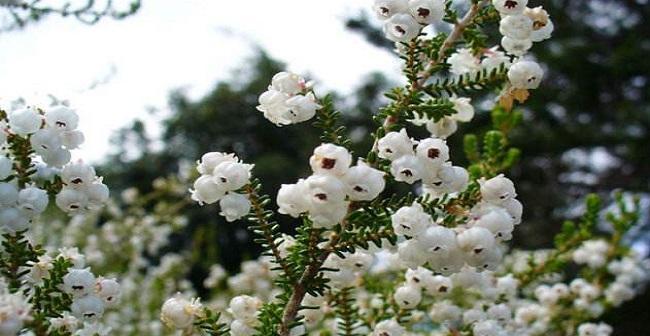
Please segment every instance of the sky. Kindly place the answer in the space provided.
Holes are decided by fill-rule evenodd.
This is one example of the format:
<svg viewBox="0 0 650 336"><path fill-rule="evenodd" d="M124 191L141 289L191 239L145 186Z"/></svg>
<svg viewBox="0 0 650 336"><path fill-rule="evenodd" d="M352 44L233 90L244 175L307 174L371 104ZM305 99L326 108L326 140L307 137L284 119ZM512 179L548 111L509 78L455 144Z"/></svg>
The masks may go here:
<svg viewBox="0 0 650 336"><path fill-rule="evenodd" d="M334 89L344 92L351 91L366 74L374 71L395 72L399 67L397 59L389 52L375 49L360 36L345 30L344 18L371 6L372 0L298 1L294 0L252 1L190 0L143 0L143 7L136 15L120 21L106 19L93 26L84 25L72 18L51 17L24 30L0 34L0 98L31 97L52 94L61 99L67 99L80 115L80 129L86 134L86 143L72 156L97 163L111 150L109 140L114 131L128 124L137 117L146 119L155 131L157 121L163 117L169 92L182 87L194 100L200 98L220 80L228 79L234 69L240 67L259 46L274 57L287 63L290 71L311 75L317 81L316 90ZM151 107L164 111L154 116L146 112Z"/></svg>

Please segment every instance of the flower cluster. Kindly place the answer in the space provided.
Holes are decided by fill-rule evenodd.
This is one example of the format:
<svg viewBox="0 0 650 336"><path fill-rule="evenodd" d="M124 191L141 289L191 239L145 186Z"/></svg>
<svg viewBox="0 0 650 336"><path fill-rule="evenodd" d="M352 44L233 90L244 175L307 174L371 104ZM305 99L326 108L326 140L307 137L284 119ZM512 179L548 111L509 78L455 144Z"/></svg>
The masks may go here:
<svg viewBox="0 0 650 336"><path fill-rule="evenodd" d="M399 244L399 257L408 266L414 268L428 263L433 270L445 274L457 272L466 264L481 269L494 269L499 265L503 252L503 248L500 243L511 239L514 225L521 223L522 205L515 198L516 194L513 183L508 179L500 175L491 179L479 181L482 200L471 209L467 222L452 229L435 223L430 215L425 212L422 206L418 203L401 208L392 215L392 225L395 233L410 238Z"/></svg>
<svg viewBox="0 0 650 336"><path fill-rule="evenodd" d="M235 192L250 183L252 165L242 163L234 154L229 154L218 152L210 152L203 155L201 159L198 163L197 170L201 175L194 183L194 189L191 190L193 200L197 201L201 205L214 203L218 201L221 209L221 215L225 217L229 222L242 218L249 213L251 207L251 203L245 195Z"/></svg>
<svg viewBox="0 0 650 336"><path fill-rule="evenodd" d="M263 113L265 118L278 126L287 125L303 122L311 119L322 106L318 104L313 92L308 91L312 83L306 83L303 78L293 73L287 72L281 72L272 77L272 82L267 91L260 95L258 110Z"/></svg>
<svg viewBox="0 0 650 336"><path fill-rule="evenodd" d="M373 8L378 18L384 21L383 31L386 37L395 42L405 42L417 37L423 27L433 24L441 23L445 12L445 2L442 0L375 0Z"/></svg>
<svg viewBox="0 0 650 336"><path fill-rule="evenodd" d="M359 159L356 166L351 166L352 156L346 148L328 143L316 147L309 161L314 174L293 184L283 184L278 192L277 201L280 213L296 217L302 214L307 213L315 228L331 228L342 221L347 214L349 201L369 201L374 199L383 191L385 186L384 173L369 166Z"/></svg>
<svg viewBox="0 0 650 336"><path fill-rule="evenodd" d="M56 195L56 205L63 211L72 214L81 211L89 209L89 210L101 208L107 201L109 197L109 188L102 182L102 178L97 176L93 167L79 161L66 165L62 170L60 176L64 185L60 192Z"/></svg>
<svg viewBox="0 0 650 336"><path fill-rule="evenodd" d="M529 0L492 0L493 4L496 9L501 15L501 20L499 26L499 31L503 37L500 43L508 53L517 56L521 56L527 52L532 46L533 42L539 42L550 38L554 28L548 14L542 7L530 8L526 7Z"/></svg>
<svg viewBox="0 0 650 336"><path fill-rule="evenodd" d="M421 180L426 190L436 197L446 194L461 192L466 188L469 178L467 171L463 167L452 166L449 161L449 149L445 140L438 138L431 138L415 141L409 137L404 128L399 132L389 132L378 141L378 157L391 161L390 171L396 181L412 184Z"/></svg>

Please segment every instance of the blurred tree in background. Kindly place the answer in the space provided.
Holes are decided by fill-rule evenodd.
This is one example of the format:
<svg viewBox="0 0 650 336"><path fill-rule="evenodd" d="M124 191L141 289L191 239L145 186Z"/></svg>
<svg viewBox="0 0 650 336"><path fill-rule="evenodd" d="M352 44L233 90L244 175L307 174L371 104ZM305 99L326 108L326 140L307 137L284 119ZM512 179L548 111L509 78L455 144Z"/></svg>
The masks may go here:
<svg viewBox="0 0 650 336"><path fill-rule="evenodd" d="M650 92L649 88L650 64L646 59L650 52L650 10L646 0L626 1L553 1L543 2L556 26L553 38L547 43L536 46L532 53L547 66L543 90L537 90L526 106L524 123L513 133L512 144L522 150L522 160L509 174L517 183L519 196L525 207L524 222L514 235L517 247L534 248L549 246L563 219L581 213L576 205L587 192L596 192L605 195L618 188L647 195L650 178L650 133ZM179 159L193 164L202 153L210 151L234 151L244 160L255 157L255 174L266 182L265 191L273 196L279 186L307 173L306 160L319 140L310 132L306 132L307 124L278 128L268 122L255 110L258 95L265 90L272 75L283 69L283 65L262 53L234 75L232 80L220 83L200 101L191 101L180 90L170 96L171 116L163 123L162 148L154 150L143 123L139 121L119 132L115 139L118 150L100 170L114 190L135 185L146 192L154 178L179 171ZM194 207L188 215L190 224L186 232L176 237L179 248L191 244L197 260L192 277L198 285L210 264L219 262L232 272L243 259L254 257L258 252L241 223L226 223L212 213L215 209ZM384 76L376 74L371 76L349 97L336 97L337 105L344 113L344 120L358 149L369 147L370 117L384 102L379 92L392 84ZM625 312L610 317L618 335L645 335L639 326L650 314L645 304L650 297L646 294L624 308ZM379 48L393 48L382 36L376 22L364 12L347 20L347 26L363 35ZM451 147L459 150L463 132L479 133L489 125L489 113L480 110L474 122L462 126L458 134L450 139ZM635 232L635 239L650 241L647 205L641 228ZM278 219L286 232L292 230L285 216ZM540 1L530 1L528 6L535 7ZM462 153L452 153L452 157L463 157ZM486 97L473 97L477 103Z"/></svg>

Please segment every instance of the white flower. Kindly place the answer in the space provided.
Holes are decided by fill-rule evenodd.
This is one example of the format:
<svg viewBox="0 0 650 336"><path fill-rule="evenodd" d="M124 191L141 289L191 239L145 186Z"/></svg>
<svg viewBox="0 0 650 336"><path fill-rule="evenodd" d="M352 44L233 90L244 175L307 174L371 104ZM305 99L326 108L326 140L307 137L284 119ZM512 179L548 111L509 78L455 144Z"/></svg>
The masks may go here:
<svg viewBox="0 0 650 336"><path fill-rule="evenodd" d="M86 187L85 192L88 198L88 202L87 209L99 209L108 201L110 192L108 186L100 181L96 181Z"/></svg>
<svg viewBox="0 0 650 336"><path fill-rule="evenodd" d="M39 153L41 157L46 164L50 166L59 168L65 165L70 162L71 158L71 153L67 149L61 148L55 148Z"/></svg>
<svg viewBox="0 0 650 336"><path fill-rule="evenodd" d="M474 116L474 109L471 103L471 98L463 97L457 97L454 95L448 99L454 104L453 108L457 112L450 117L461 122L469 122Z"/></svg>
<svg viewBox="0 0 650 336"><path fill-rule="evenodd" d="M450 294L453 288L453 284L451 279L445 276L437 275L432 277L428 281L424 283L424 289L427 294L434 296L444 296Z"/></svg>
<svg viewBox="0 0 650 336"><path fill-rule="evenodd" d="M347 255L345 260L349 267L358 272L364 273L370 268L374 260L374 258L372 254L365 252L361 250L358 250L354 253Z"/></svg>
<svg viewBox="0 0 650 336"><path fill-rule="evenodd" d="M71 131L77 129L78 125L79 118L76 112L66 106L62 105L59 105L49 108L45 114L45 120L47 125L52 128L61 131Z"/></svg>
<svg viewBox="0 0 650 336"><path fill-rule="evenodd" d="M472 332L474 336L499 336L504 334L505 330L494 320L484 320L482 321L477 321L472 328Z"/></svg>
<svg viewBox="0 0 650 336"><path fill-rule="evenodd" d="M92 182L96 179L96 175L95 171L93 167L84 163L80 161L76 161L78 162L68 164L62 169L61 174L61 178L64 184L71 187L77 187L84 186Z"/></svg>
<svg viewBox="0 0 650 336"><path fill-rule="evenodd" d="M378 18L384 20L389 18L396 14L400 13L404 13L408 11L408 0L375 0L374 3L373 8Z"/></svg>
<svg viewBox="0 0 650 336"><path fill-rule="evenodd" d="M423 267L418 267L415 269L408 268L405 274L406 283L409 285L421 288L425 287L429 283L431 282L433 277L433 273L429 270Z"/></svg>
<svg viewBox="0 0 650 336"><path fill-rule="evenodd" d="M37 110L33 108L27 107L28 108L23 108L10 112L8 116L9 122L9 126L12 132L19 135L24 136L34 133L41 127L42 122L42 118Z"/></svg>
<svg viewBox="0 0 650 336"><path fill-rule="evenodd" d="M430 165L437 167L441 166L445 162L449 159L449 148L447 145L445 140L437 138L428 138L420 141L416 148L416 153L422 160Z"/></svg>
<svg viewBox="0 0 650 336"><path fill-rule="evenodd" d="M30 267L30 272L29 276L31 281L34 283L38 283L40 284L42 280L49 275L49 271L54 268L53 259L49 255L45 254L38 257L36 261L30 261L27 263Z"/></svg>
<svg viewBox="0 0 650 336"><path fill-rule="evenodd" d="M192 325L195 318L201 310L202 306L198 300L199 299L194 299L188 300L184 298L179 294L167 300L163 305L161 311L161 319L164 324L171 328L180 329L184 329Z"/></svg>
<svg viewBox="0 0 650 336"><path fill-rule="evenodd" d="M507 53L517 56L521 56L525 54L532 46L532 40L528 39L519 40L504 36L501 41L502 46Z"/></svg>
<svg viewBox="0 0 650 336"><path fill-rule="evenodd" d="M410 206L404 206L394 213L391 217L391 221L394 232L398 235L406 235L412 237L416 236L424 232L429 226L433 225L431 217L427 214L419 203L415 202Z"/></svg>
<svg viewBox="0 0 650 336"><path fill-rule="evenodd" d="M85 137L83 133L79 131L69 131L65 132L61 132L60 137L63 145L69 150L76 149L85 141Z"/></svg>
<svg viewBox="0 0 650 336"><path fill-rule="evenodd" d="M500 207L487 205L483 205L475 208L472 212L472 220L470 221L470 225L478 227L482 227L490 230L498 241L507 241L512 239L512 232L514 228L514 224L511 216L506 210Z"/></svg>
<svg viewBox="0 0 650 336"><path fill-rule="evenodd" d="M249 324L254 323L257 319L258 312L262 305L262 301L258 298L245 295L240 295L242 296L237 296L231 299L228 310L232 315L235 319L243 321Z"/></svg>
<svg viewBox="0 0 650 336"><path fill-rule="evenodd" d="M220 186L215 183L211 175L202 175L195 181L193 185L194 189L190 190L192 195L192 199L196 201L200 204L211 204L216 202L220 199L225 195L225 190Z"/></svg>
<svg viewBox="0 0 650 336"><path fill-rule="evenodd" d="M352 158L349 152L346 148L329 143L325 143L315 148L312 156L310 157L309 162L313 172L316 174L331 174L339 176L343 176L347 171L352 161Z"/></svg>
<svg viewBox="0 0 650 336"><path fill-rule="evenodd" d="M522 13L527 6L528 0L492 0L493 5L501 15L514 15Z"/></svg>
<svg viewBox="0 0 650 336"><path fill-rule="evenodd" d="M238 158L234 154L230 153L214 152L208 152L203 155L200 161L197 161L198 166L197 167L198 172L203 175L209 175L213 172L217 165L223 162L238 162Z"/></svg>
<svg viewBox="0 0 650 336"><path fill-rule="evenodd" d="M394 298L395 302L400 308L405 309L412 309L416 307L420 303L421 299L421 291L418 287L406 284L401 286L397 288L394 294Z"/></svg>
<svg viewBox="0 0 650 336"><path fill-rule="evenodd" d="M426 129L430 132L432 137L440 138L445 139L451 135L451 134L455 133L458 127L457 122L455 119L448 117L442 117L439 121L435 122L431 120L426 123Z"/></svg>
<svg viewBox="0 0 650 336"><path fill-rule="evenodd" d="M62 142L59 132L49 128L37 130L30 138L30 142L35 152L40 155L47 158L51 151L61 150Z"/></svg>
<svg viewBox="0 0 650 336"><path fill-rule="evenodd" d="M338 224L344 219L348 211L349 203L342 201L340 202L332 202L314 207L309 211L309 218L313 223L313 228L325 228L329 229Z"/></svg>
<svg viewBox="0 0 650 336"><path fill-rule="evenodd" d="M430 256L445 257L452 253L457 251L458 248L456 240L456 233L451 229L441 226L436 225L427 228L425 232L417 237L418 241L421 248L425 250Z"/></svg>
<svg viewBox="0 0 650 336"><path fill-rule="evenodd" d="M258 100L259 104L256 108L261 112L263 112L265 118L278 126L291 124L291 120L286 119L286 115L289 109L285 102L289 99L289 95L274 89L269 89L269 90L261 94Z"/></svg>
<svg viewBox="0 0 650 336"><path fill-rule="evenodd" d="M468 73L474 72L480 70L480 66L479 59L473 54L471 49L467 48L460 48L447 59L447 63L450 65L450 72L455 75L458 76Z"/></svg>
<svg viewBox="0 0 650 336"><path fill-rule="evenodd" d="M487 180L479 180L481 197L486 202L499 205L508 200L516 197L516 193L514 185L512 181L501 174Z"/></svg>
<svg viewBox="0 0 650 336"><path fill-rule="evenodd" d="M398 322L393 319L389 320L384 320L376 324L371 336L401 336L406 334L405 328L401 326Z"/></svg>
<svg viewBox="0 0 650 336"><path fill-rule="evenodd" d="M399 132L390 132L388 133L378 141L378 156L383 159L394 160L406 155L411 155L415 152L413 151L414 141L407 135L406 129L403 129Z"/></svg>
<svg viewBox="0 0 650 336"><path fill-rule="evenodd" d="M578 326L578 336L609 336L613 332L612 327L602 322L598 324L592 323L584 323Z"/></svg>
<svg viewBox="0 0 650 336"><path fill-rule="evenodd" d="M598 238L597 240L590 240L583 242L581 246L574 251L572 256L574 261L579 264L586 264L592 268L598 268L604 266L607 261L607 254L609 250L609 246L607 242Z"/></svg>
<svg viewBox="0 0 650 336"><path fill-rule="evenodd" d="M255 335L257 331L256 331L254 327L250 326L244 322L240 320L233 320L230 325L230 335L233 336L250 336Z"/></svg>
<svg viewBox="0 0 650 336"><path fill-rule="evenodd" d="M521 60L511 66L508 72L508 78L513 87L520 89L536 89L539 85L543 77L544 73L538 63L531 61Z"/></svg>
<svg viewBox="0 0 650 336"><path fill-rule="evenodd" d="M282 214L286 214L296 218L302 213L308 211L310 204L309 198L307 196L308 189L305 181L301 179L295 184L282 184L278 192L276 200L279 208L278 212Z"/></svg>
<svg viewBox="0 0 650 336"><path fill-rule="evenodd" d="M88 196L83 192L79 190L67 187L65 187L56 195L55 202L56 204L62 211L70 213L75 213L85 209L88 204Z"/></svg>
<svg viewBox="0 0 650 336"><path fill-rule="evenodd" d="M30 223L28 218L18 209L14 207L4 208L0 209L0 224L7 232L14 233L20 231L26 230L29 226Z"/></svg>
<svg viewBox="0 0 650 336"><path fill-rule="evenodd" d="M421 159L414 155L405 155L393 161L390 168L392 174L396 181L412 184L419 180L424 176L425 172L425 167Z"/></svg>
<svg viewBox="0 0 650 336"><path fill-rule="evenodd" d="M91 272L89 268L83 269L71 269L63 278L63 290L67 293L72 295L75 297L81 297L87 295L93 291L95 286L95 275Z"/></svg>
<svg viewBox="0 0 650 336"><path fill-rule="evenodd" d="M431 171L431 173L426 176L423 181L424 183L423 187L424 191L433 197L438 198L445 194L452 193L456 193L465 190L469 182L469 174L464 168L457 166L452 166L449 164L444 164L439 169Z"/></svg>
<svg viewBox="0 0 650 336"><path fill-rule="evenodd" d="M355 166L351 167L344 176L343 179L347 186L347 193L351 200L360 201L369 201L375 199L385 188L384 172L373 168L362 162L360 162Z"/></svg>
<svg viewBox="0 0 650 336"><path fill-rule="evenodd" d="M474 256L486 255L494 248L496 243L493 234L487 229L480 227L472 227L457 235L457 241L458 245L467 255Z"/></svg>
<svg viewBox="0 0 650 336"><path fill-rule="evenodd" d="M102 317L104 310L104 304L103 300L98 297L94 295L86 295L86 296L74 298L72 304L70 308L73 315L78 318L82 320L91 321L95 321Z"/></svg>
<svg viewBox="0 0 650 336"><path fill-rule="evenodd" d="M273 76L271 83L271 88L289 95L294 95L298 93L304 89L305 85L305 80L298 75L290 72L280 72Z"/></svg>
<svg viewBox="0 0 650 336"><path fill-rule="evenodd" d="M13 172L13 164L12 160L7 157L3 155L0 155L0 180L3 180L9 177Z"/></svg>
<svg viewBox="0 0 650 336"><path fill-rule="evenodd" d="M412 268L416 268L423 265L427 260L427 256L426 251L424 251L414 239L410 239L402 242L398 244L398 252L399 260L406 266Z"/></svg>
<svg viewBox="0 0 650 336"><path fill-rule="evenodd" d="M215 167L212 175L213 181L216 184L223 190L228 191L234 191L240 189L250 182L251 172L253 165L236 162L223 162Z"/></svg>
<svg viewBox="0 0 650 336"><path fill-rule="evenodd" d="M330 204L340 203L345 200L345 185L337 178L331 175L312 175L305 180L308 191L308 195L312 209Z"/></svg>
<svg viewBox="0 0 650 336"><path fill-rule="evenodd" d="M489 49L484 52L484 57L481 62L481 67L489 72L502 66L502 65L506 68L510 67L511 62L509 57L502 51L498 50L498 46L496 46L490 49Z"/></svg>
<svg viewBox="0 0 650 336"><path fill-rule="evenodd" d="M250 211L251 207L251 203L245 195L234 193L229 193L219 200L219 204L221 209L220 215L224 216L228 222L231 222L242 218L247 215Z"/></svg>
<svg viewBox="0 0 650 336"><path fill-rule="evenodd" d="M550 38L552 33L554 29L554 25L550 19L548 13L540 6L533 8L526 8L524 11L524 15L528 16L533 22L533 31L531 35L531 40L534 42L539 42L544 40Z"/></svg>
<svg viewBox="0 0 650 336"><path fill-rule="evenodd" d="M395 14L384 22L383 31L387 38L395 42L407 42L417 37L420 32L421 26L410 14Z"/></svg>
<svg viewBox="0 0 650 336"><path fill-rule="evenodd" d="M607 301L616 307L620 306L624 302L630 300L634 297L636 293L634 289L627 284L619 281L615 281L606 288L604 292L605 297Z"/></svg>
<svg viewBox="0 0 650 336"><path fill-rule="evenodd" d="M17 204L19 192L18 189L14 184L10 183L6 183L2 182L4 183L0 183L0 206L11 206Z"/></svg>
<svg viewBox="0 0 650 336"><path fill-rule="evenodd" d="M444 1L440 0L409 0L409 9L411 14L415 19L418 23L426 25L441 22L444 16L445 9L445 5Z"/></svg>
<svg viewBox="0 0 650 336"><path fill-rule="evenodd" d="M501 19L499 27L499 31L503 36L511 38L517 40L522 40L529 39L533 29L533 22L528 16L521 14L513 15L506 16Z"/></svg>
<svg viewBox="0 0 650 336"><path fill-rule="evenodd" d="M440 323L449 322L454 322L461 319L462 313L461 309L448 300L444 300L435 302L432 306L429 314L431 318L434 322Z"/></svg>
<svg viewBox="0 0 650 336"><path fill-rule="evenodd" d="M72 262L74 268L79 269L83 268L85 265L85 256L82 254L80 254L78 248L74 247L72 248L64 247L59 249L59 254L56 258L61 257L68 261Z"/></svg>
<svg viewBox="0 0 650 336"><path fill-rule="evenodd" d="M290 98L285 101L286 105L289 109L284 116L288 120L292 123L298 123L306 121L314 117L315 114L318 109L322 108L322 106L318 104L315 97L311 92L306 95L297 95Z"/></svg>
<svg viewBox="0 0 650 336"><path fill-rule="evenodd" d="M502 203L501 204L500 206L504 208L510 215L513 221L513 224L516 225L520 224L521 222L523 211L523 205L516 199L512 198Z"/></svg>
<svg viewBox="0 0 650 336"><path fill-rule="evenodd" d="M48 204L49 199L48 198L47 191L40 189L36 187L27 187L21 190L18 195L18 206L29 213L35 215L42 213L46 208Z"/></svg>
<svg viewBox="0 0 650 336"><path fill-rule="evenodd" d="M114 279L109 279L101 278L97 281L95 290L98 297L102 299L107 307L113 307L117 305L120 299L121 291L121 287L119 283Z"/></svg>

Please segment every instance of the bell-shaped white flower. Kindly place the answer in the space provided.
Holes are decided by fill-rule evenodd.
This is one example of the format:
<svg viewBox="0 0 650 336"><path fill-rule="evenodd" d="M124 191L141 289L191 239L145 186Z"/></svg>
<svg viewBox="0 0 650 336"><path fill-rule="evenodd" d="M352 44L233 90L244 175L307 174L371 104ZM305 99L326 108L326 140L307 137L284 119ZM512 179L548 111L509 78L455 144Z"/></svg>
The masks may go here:
<svg viewBox="0 0 650 336"><path fill-rule="evenodd" d="M308 191L308 195L312 209L320 207L326 207L330 204L342 203L345 199L345 185L337 178L331 175L312 175L305 180Z"/></svg>
<svg viewBox="0 0 650 336"><path fill-rule="evenodd" d="M409 7L408 0L375 0L374 2L373 9L379 19L384 20L388 19L394 15L400 13L406 13Z"/></svg>
<svg viewBox="0 0 650 336"><path fill-rule="evenodd" d="M18 206L25 211L30 214L35 215L42 213L46 208L48 204L49 199L46 191L42 189L35 187L26 187L19 192L18 197Z"/></svg>
<svg viewBox="0 0 650 336"><path fill-rule="evenodd" d="M24 136L35 133L38 129L39 130L42 124L42 117L38 111L35 108L28 107L24 108L18 109L9 113L8 118L9 122L9 126L12 132L19 135Z"/></svg>
<svg viewBox="0 0 650 336"><path fill-rule="evenodd" d="M202 306L198 300L196 299L189 300L182 297L179 293L177 295L167 300L163 305L161 311L161 319L165 325L171 328L178 329L184 329L192 325L196 316L201 312Z"/></svg>
<svg viewBox="0 0 650 336"><path fill-rule="evenodd" d="M250 211L251 207L251 203L245 195L234 193L229 193L220 199L219 203L221 210L220 215L224 216L228 222L231 222L242 218L247 215Z"/></svg>
<svg viewBox="0 0 650 336"><path fill-rule="evenodd" d="M421 179L424 175L426 171L426 167L420 158L414 155L405 155L393 161L390 168L392 174L396 181L412 184Z"/></svg>
<svg viewBox="0 0 650 336"><path fill-rule="evenodd" d="M216 202L224 196L226 192L223 187L215 183L213 177L210 175L202 175L195 181L193 187L194 189L190 190L192 195L192 199L196 201L200 204L211 204Z"/></svg>
<svg viewBox="0 0 650 336"><path fill-rule="evenodd" d="M76 112L68 107L63 105L58 105L48 109L45 114L45 119L46 123L50 128L61 131L71 131L76 130L78 126L79 118Z"/></svg>
<svg viewBox="0 0 650 336"><path fill-rule="evenodd" d="M329 143L325 143L315 148L313 154L310 158L309 162L313 172L316 174L331 174L339 176L343 176L349 168L352 161L351 155L346 148Z"/></svg>
<svg viewBox="0 0 650 336"><path fill-rule="evenodd" d="M500 174L488 180L479 180L481 197L486 202L499 205L510 199L514 198L517 196L513 182L502 174Z"/></svg>
<svg viewBox="0 0 650 336"><path fill-rule="evenodd" d="M83 269L71 269L63 278L63 290L74 297L80 297L85 296L93 292L95 288L95 284L96 280L95 275L91 272L89 268Z"/></svg>
<svg viewBox="0 0 650 336"><path fill-rule="evenodd" d="M445 4L443 0L409 0L409 10L411 14L415 19L418 23L425 25L437 23L441 22L444 16L445 8Z"/></svg>
<svg viewBox="0 0 650 336"><path fill-rule="evenodd" d="M314 228L322 228L329 229L342 222L347 214L349 203L344 201L332 202L321 204L312 207L309 212L309 218L312 222Z"/></svg>
<svg viewBox="0 0 650 336"><path fill-rule="evenodd" d="M459 248L469 256L480 256L488 254L495 246L496 242L493 234L488 229L480 227L472 227L457 235L457 241Z"/></svg>
<svg viewBox="0 0 650 336"><path fill-rule="evenodd" d="M400 308L405 309L413 309L417 307L421 300L421 289L415 286L406 284L399 287L395 290L394 297L395 302Z"/></svg>
<svg viewBox="0 0 650 336"><path fill-rule="evenodd" d="M531 39L524 39L520 40L516 39L506 36L504 36L501 41L501 45L506 52L513 55L518 56L522 56L531 48L533 44Z"/></svg>
<svg viewBox="0 0 650 336"><path fill-rule="evenodd" d="M528 0L492 0L493 5L501 15L514 15L523 13L528 3Z"/></svg>
<svg viewBox="0 0 650 336"><path fill-rule="evenodd" d="M98 297L94 295L87 295L82 297L78 297L74 299L70 308L73 315L82 320L89 321L96 321L102 317L105 309L103 300Z"/></svg>
<svg viewBox="0 0 650 336"><path fill-rule="evenodd" d="M317 103L316 99L313 93L311 92L305 95L297 95L287 99L285 103L288 109L284 116L288 120L292 123L298 123L303 122L309 120L315 116L316 111L323 107Z"/></svg>
<svg viewBox="0 0 650 336"><path fill-rule="evenodd" d="M0 206L8 207L17 204L19 192L17 187L12 183L8 183L0 183Z"/></svg>
<svg viewBox="0 0 650 336"><path fill-rule="evenodd" d="M84 186L91 183L96 179L96 175L95 171L93 167L80 161L76 161L78 162L71 163L65 166L61 172L61 178L64 184L71 187L77 187Z"/></svg>
<svg viewBox="0 0 650 336"><path fill-rule="evenodd" d="M448 117L444 117L439 120L435 123L432 119L426 123L426 129L430 132L432 137L438 138L445 139L454 133L455 133L458 127L457 122L454 118Z"/></svg>
<svg viewBox="0 0 650 336"><path fill-rule="evenodd" d="M433 225L432 218L427 214L419 203L415 202L410 206L405 206L396 211L391 217L391 223L395 234L413 237L417 236L424 232L428 227Z"/></svg>
<svg viewBox="0 0 650 336"><path fill-rule="evenodd" d="M409 14L396 14L385 21L383 28L384 33L387 38L395 42L407 42L417 37L420 32L421 28L420 24Z"/></svg>
<svg viewBox="0 0 650 336"><path fill-rule="evenodd" d="M286 115L289 109L286 102L289 98L289 95L283 92L273 89L269 89L269 90L261 94L258 100L259 104L256 108L261 112L263 112L265 118L278 126L291 124L291 120L286 119Z"/></svg>
<svg viewBox="0 0 650 336"><path fill-rule="evenodd" d="M3 155L0 155L0 180L3 180L9 177L13 172L13 164L12 160L7 157Z"/></svg>
<svg viewBox="0 0 650 336"><path fill-rule="evenodd" d="M301 214L308 211L310 206L310 201L308 196L308 190L305 181L301 179L295 184L282 184L277 195L276 201L279 208L278 212L280 213L289 215L296 218Z"/></svg>
<svg viewBox="0 0 650 336"><path fill-rule="evenodd" d="M478 58L473 54L471 49L467 48L460 48L447 58L447 62L450 66L450 72L457 76L463 75L467 73L471 73L480 70L480 63Z"/></svg>
<svg viewBox="0 0 650 336"><path fill-rule="evenodd" d="M213 182L219 186L222 189L226 191L234 191L240 189L250 182L252 165L238 162L223 162L214 168L212 175Z"/></svg>
<svg viewBox="0 0 650 336"><path fill-rule="evenodd" d="M398 254L400 262L405 266L411 268L416 268L425 264L427 260L427 256L426 251L424 251L414 239L410 239L402 242L398 244Z"/></svg>
<svg viewBox="0 0 650 336"><path fill-rule="evenodd" d="M271 87L275 90L285 93L289 95L294 95L298 93L304 89L305 85L305 80L300 76L296 74L289 72L279 72L273 76L271 83Z"/></svg>
<svg viewBox="0 0 650 336"><path fill-rule="evenodd" d="M232 315L236 319L243 321L247 323L253 323L257 320L257 316L262 305L262 301L258 298L246 295L241 295L235 297L231 299L228 310Z"/></svg>
<svg viewBox="0 0 650 336"><path fill-rule="evenodd" d="M456 113L451 116L454 119L461 122L467 122L471 121L474 116L474 108L471 103L471 99L466 97L458 97L454 95L448 99L453 103L453 107Z"/></svg>
<svg viewBox="0 0 650 336"><path fill-rule="evenodd" d="M238 158L234 154L230 153L214 152L209 152L202 155L201 160L197 162L197 170L200 174L205 175L210 175L219 164L225 162L238 162Z"/></svg>
<svg viewBox="0 0 650 336"><path fill-rule="evenodd" d="M544 76L544 72L537 62L524 60L521 60L511 66L508 72L508 78L513 87L520 89L536 89L539 85Z"/></svg>
<svg viewBox="0 0 650 336"><path fill-rule="evenodd" d="M416 149L417 156L429 165L437 167L441 166L445 162L449 159L449 148L447 145L445 140L437 138L426 138L428 139L421 140L417 146Z"/></svg>
<svg viewBox="0 0 650 336"><path fill-rule="evenodd" d="M69 213L75 213L85 209L88 204L88 196L82 191L68 187L64 187L56 196L55 201L56 205L63 211Z"/></svg>
<svg viewBox="0 0 650 336"><path fill-rule="evenodd" d="M407 334L405 328L400 325L395 319L391 319L389 320L384 320L376 324L371 336L402 336Z"/></svg>
<svg viewBox="0 0 650 336"><path fill-rule="evenodd" d="M102 278L97 280L96 287L96 293L98 297L102 299L107 307L115 307L119 303L120 299L121 291L121 287L119 283L114 279L110 279Z"/></svg>
<svg viewBox="0 0 650 336"><path fill-rule="evenodd" d="M414 146L414 141L407 135L406 129L403 129L399 132L390 132L388 133L378 141L378 156L383 159L394 160L406 155L412 155L414 152L413 148Z"/></svg>
<svg viewBox="0 0 650 336"><path fill-rule="evenodd" d="M346 173L343 179L347 186L347 194L351 200L360 201L369 201L374 199L385 189L385 183L384 172L373 168L362 162L360 162L355 166L351 167Z"/></svg>
<svg viewBox="0 0 650 336"><path fill-rule="evenodd" d="M503 36L511 38L516 40L520 40L529 39L533 30L533 22L528 16L521 14L513 15L506 16L501 19L499 27L499 31Z"/></svg>

